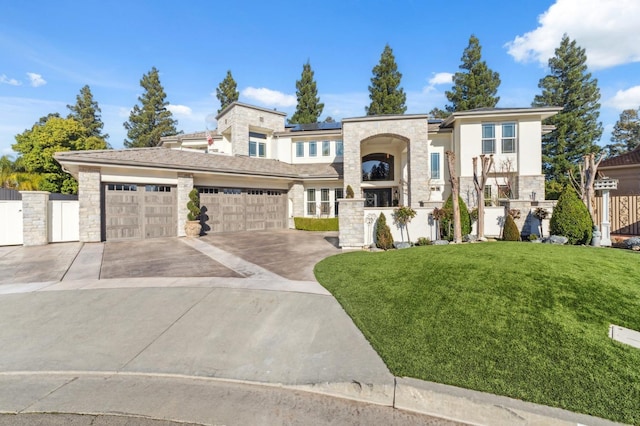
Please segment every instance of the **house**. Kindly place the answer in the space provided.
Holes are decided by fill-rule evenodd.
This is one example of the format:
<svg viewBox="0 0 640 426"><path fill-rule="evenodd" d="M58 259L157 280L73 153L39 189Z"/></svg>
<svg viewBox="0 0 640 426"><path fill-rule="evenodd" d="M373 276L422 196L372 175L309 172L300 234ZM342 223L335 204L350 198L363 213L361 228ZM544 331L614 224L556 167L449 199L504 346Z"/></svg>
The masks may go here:
<svg viewBox="0 0 640 426"><path fill-rule="evenodd" d="M445 120L434 120L425 114L390 115L348 118L339 123L287 124L285 113L237 102L218 113L216 131L164 137L159 148L62 152L55 155L56 160L79 181L80 241L95 241L184 235L188 194L192 188L199 188L204 216L202 220L206 233L286 228L293 227L293 217L340 217L340 246L355 249L371 242L373 216L385 211L389 217L395 205L409 205L419 212L411 224L411 238L433 237L434 225L430 213L448 197L450 189L445 151L455 152L455 169L460 178L462 195L470 205L474 205L472 157L493 153L496 165L487 184L485 200L492 203L544 200L544 177L541 172L541 136L545 130L541 121L559 112L562 108L490 108L454 113ZM351 186L357 196L351 199L344 199L346 186Z"/></svg>
<svg viewBox="0 0 640 426"><path fill-rule="evenodd" d="M599 173L609 178L618 180L617 189L611 191L611 196L630 195L640 195L640 145L633 150L614 157L608 158L602 161L598 168Z"/></svg>

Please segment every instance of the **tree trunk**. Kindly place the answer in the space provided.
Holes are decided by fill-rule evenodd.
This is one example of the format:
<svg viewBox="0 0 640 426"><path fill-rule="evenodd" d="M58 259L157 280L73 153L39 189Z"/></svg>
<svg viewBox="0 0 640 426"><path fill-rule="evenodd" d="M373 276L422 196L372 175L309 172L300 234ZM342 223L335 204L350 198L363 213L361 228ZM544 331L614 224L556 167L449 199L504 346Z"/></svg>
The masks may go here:
<svg viewBox="0 0 640 426"><path fill-rule="evenodd" d="M484 238L484 191L489 172L493 164L493 155L486 157L484 154L480 156L482 164L481 176L479 180L477 173L477 157L473 157L473 179L476 192L478 214L477 217L477 235L478 239Z"/></svg>
<svg viewBox="0 0 640 426"><path fill-rule="evenodd" d="M446 151L446 154L448 162L450 178L452 189L453 218L454 226L454 243L462 243L460 216L459 195L459 179L457 176L455 168L455 154L451 151Z"/></svg>
<svg viewBox="0 0 640 426"><path fill-rule="evenodd" d="M594 153L592 153L584 156L584 178L580 180L584 181L583 196L583 200L588 210L594 224L595 222L595 213L594 209L595 203L595 195L594 184L597 174L597 168L604 157L602 155L596 162Z"/></svg>

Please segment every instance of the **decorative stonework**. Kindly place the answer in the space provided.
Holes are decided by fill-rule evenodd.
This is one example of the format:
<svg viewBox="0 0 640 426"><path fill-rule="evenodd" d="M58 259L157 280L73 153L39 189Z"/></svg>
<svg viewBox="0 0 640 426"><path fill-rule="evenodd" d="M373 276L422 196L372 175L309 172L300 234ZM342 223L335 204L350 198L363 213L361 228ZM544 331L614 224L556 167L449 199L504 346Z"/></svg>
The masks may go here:
<svg viewBox="0 0 640 426"><path fill-rule="evenodd" d="M101 210L101 176L99 168L85 167L83 166L79 168L78 179L78 184L79 190L78 194L79 206L79 240L82 242L101 242L102 219Z"/></svg>
<svg viewBox="0 0 640 426"><path fill-rule="evenodd" d="M284 131L286 113L266 109L236 102L222 112L217 118L218 126L217 130L219 134L224 135L229 139L232 147L232 154L237 155L248 155L249 135L250 129L269 129L268 133Z"/></svg>
<svg viewBox="0 0 640 426"><path fill-rule="evenodd" d="M304 187L301 181L296 181L290 184L288 194L289 205L291 209L289 212L289 218L298 217L305 217L304 202ZM291 222L289 227L293 227Z"/></svg>
<svg viewBox="0 0 640 426"><path fill-rule="evenodd" d="M20 191L22 198L23 220L23 245L27 246L44 245L48 244L48 210L49 192L41 191Z"/></svg>
<svg viewBox="0 0 640 426"><path fill-rule="evenodd" d="M186 236L185 228L188 213L187 204L189 201L189 194L193 187L193 176L190 174L179 173L178 175L177 188L177 211L178 215L177 232L178 236Z"/></svg>
<svg viewBox="0 0 640 426"><path fill-rule="evenodd" d="M344 250L362 249L364 245L364 198L353 198L351 199L339 199L339 245Z"/></svg>

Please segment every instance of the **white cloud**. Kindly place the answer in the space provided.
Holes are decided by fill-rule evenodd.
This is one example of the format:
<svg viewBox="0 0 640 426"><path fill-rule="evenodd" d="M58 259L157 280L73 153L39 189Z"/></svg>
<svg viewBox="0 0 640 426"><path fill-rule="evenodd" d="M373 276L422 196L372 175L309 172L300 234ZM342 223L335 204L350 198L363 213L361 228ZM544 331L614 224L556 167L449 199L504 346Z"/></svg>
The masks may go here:
<svg viewBox="0 0 640 426"><path fill-rule="evenodd" d="M539 27L518 37L505 45L509 54L518 62L538 62L542 65L547 65L548 59L554 55L564 33L586 50L589 68L601 69L623 64L640 61L640 27L637 22L640 15L640 3L636 0L557 0L550 8L538 18Z"/></svg>
<svg viewBox="0 0 640 426"><path fill-rule="evenodd" d="M617 109L621 111L625 109L636 109L640 107L640 86L635 86L625 90L619 90L612 98L605 102L606 105Z"/></svg>
<svg viewBox="0 0 640 426"><path fill-rule="evenodd" d="M192 115L192 110L190 107L183 105L178 105L168 104L167 109L177 116L182 116L187 117Z"/></svg>
<svg viewBox="0 0 640 426"><path fill-rule="evenodd" d="M297 104L297 100L295 96L285 94L281 92L272 90L265 88L260 88L248 87L240 93L245 97L264 105L268 106L287 107L295 106Z"/></svg>
<svg viewBox="0 0 640 426"><path fill-rule="evenodd" d="M5 74L1 74L3 75L0 75L0 83L7 84L14 86L19 86L22 84L21 82L17 80L12 78L8 78Z"/></svg>
<svg viewBox="0 0 640 426"><path fill-rule="evenodd" d="M439 72L441 73L433 73L433 77L432 78L428 80L429 85L432 86L443 84L452 84L452 80L454 75L453 73L443 72Z"/></svg>
<svg viewBox="0 0 640 426"><path fill-rule="evenodd" d="M29 77L30 83L32 87L39 87L44 85L47 83L42 77L42 75L35 73L28 72L27 75Z"/></svg>

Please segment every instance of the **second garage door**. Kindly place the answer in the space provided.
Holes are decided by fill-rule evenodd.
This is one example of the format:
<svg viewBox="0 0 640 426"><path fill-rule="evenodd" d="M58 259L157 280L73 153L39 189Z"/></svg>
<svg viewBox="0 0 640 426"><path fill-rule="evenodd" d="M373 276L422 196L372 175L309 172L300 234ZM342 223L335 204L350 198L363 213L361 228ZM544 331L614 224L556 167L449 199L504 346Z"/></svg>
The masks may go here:
<svg viewBox="0 0 640 426"><path fill-rule="evenodd" d="M203 231L209 233L282 229L288 228L287 209L287 198L286 191L277 190L229 188L199 187L200 201L203 215L202 219L204 227Z"/></svg>

